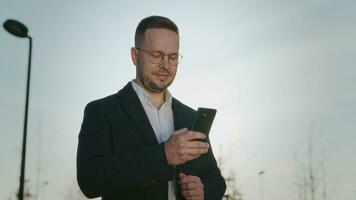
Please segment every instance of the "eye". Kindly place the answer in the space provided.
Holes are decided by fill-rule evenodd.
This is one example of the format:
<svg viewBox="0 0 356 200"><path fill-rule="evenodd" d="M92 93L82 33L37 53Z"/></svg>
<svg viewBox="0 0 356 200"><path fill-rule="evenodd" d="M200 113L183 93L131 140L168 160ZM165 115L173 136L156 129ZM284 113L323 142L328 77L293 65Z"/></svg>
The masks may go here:
<svg viewBox="0 0 356 200"><path fill-rule="evenodd" d="M178 58L178 54L171 54L167 57L169 57L169 59L174 60Z"/></svg>
<svg viewBox="0 0 356 200"><path fill-rule="evenodd" d="M152 51L151 55L155 58L161 58L162 57L162 53L157 51Z"/></svg>

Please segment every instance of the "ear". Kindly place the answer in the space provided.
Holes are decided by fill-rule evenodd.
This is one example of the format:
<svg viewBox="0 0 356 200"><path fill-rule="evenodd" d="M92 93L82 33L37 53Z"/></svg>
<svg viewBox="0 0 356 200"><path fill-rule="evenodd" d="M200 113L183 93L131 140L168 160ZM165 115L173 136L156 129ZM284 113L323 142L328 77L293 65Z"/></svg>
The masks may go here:
<svg viewBox="0 0 356 200"><path fill-rule="evenodd" d="M136 48L132 47L131 50L131 58L134 65L137 65L138 57L138 50Z"/></svg>

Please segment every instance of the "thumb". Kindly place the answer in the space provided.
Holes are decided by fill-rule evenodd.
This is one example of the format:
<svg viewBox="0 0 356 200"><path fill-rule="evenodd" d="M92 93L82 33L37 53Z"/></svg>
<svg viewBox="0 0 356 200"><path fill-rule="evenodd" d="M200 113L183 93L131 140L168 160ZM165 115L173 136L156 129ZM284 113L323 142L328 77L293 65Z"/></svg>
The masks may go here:
<svg viewBox="0 0 356 200"><path fill-rule="evenodd" d="M187 175L183 174L185 173L180 172L179 174L179 178L181 178Z"/></svg>
<svg viewBox="0 0 356 200"><path fill-rule="evenodd" d="M190 131L186 128L181 128L183 129L176 130L174 134L180 134Z"/></svg>

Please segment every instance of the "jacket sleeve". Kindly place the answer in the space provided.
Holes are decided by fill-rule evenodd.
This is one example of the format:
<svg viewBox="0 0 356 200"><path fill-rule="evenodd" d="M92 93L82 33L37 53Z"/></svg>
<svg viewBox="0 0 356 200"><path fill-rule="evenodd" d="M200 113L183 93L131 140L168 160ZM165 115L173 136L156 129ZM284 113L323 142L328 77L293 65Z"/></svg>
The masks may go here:
<svg viewBox="0 0 356 200"><path fill-rule="evenodd" d="M210 147L208 153L202 156L198 159L199 161L199 175L201 179L204 186L204 199L207 200L220 200L222 199L226 189L226 185L225 180L222 176L220 171L218 167L211 148ZM208 139L209 145L210 143Z"/></svg>
<svg viewBox="0 0 356 200"><path fill-rule="evenodd" d="M223 197L226 189L226 185L225 180L222 175L218 167L211 148L209 148L208 153L203 155L196 159L188 162L186 164L178 166L178 170L183 172L188 175L198 176L201 180L203 184L204 188L204 200L221 200ZM184 199L180 192L177 199L182 200ZM178 185L179 190L181 191L180 185ZM210 143L208 139L209 145Z"/></svg>
<svg viewBox="0 0 356 200"><path fill-rule="evenodd" d="M83 193L89 198L94 198L106 195L110 195L139 187L149 184L153 184L159 182L167 182L173 178L172 168L167 163L164 151L164 145L163 143L143 148L140 152L126 154L114 155L113 150L111 125L100 104L91 102L86 107L84 113L84 117L81 129L79 135L79 139L77 153L77 181Z"/></svg>

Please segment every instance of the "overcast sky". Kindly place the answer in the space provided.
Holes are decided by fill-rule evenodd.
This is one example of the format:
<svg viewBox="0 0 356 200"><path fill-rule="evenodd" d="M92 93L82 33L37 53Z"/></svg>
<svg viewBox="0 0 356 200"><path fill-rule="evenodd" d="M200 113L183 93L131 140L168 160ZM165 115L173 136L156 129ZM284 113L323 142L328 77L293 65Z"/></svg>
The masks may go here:
<svg viewBox="0 0 356 200"><path fill-rule="evenodd" d="M175 97L194 108L201 106L218 108L218 113L211 132L211 140L216 157L223 160L222 171L227 176L233 171L236 175L236 186L246 200L260 199L259 178L263 178L264 199L299 199L296 184L300 181L300 171L307 160L307 149L310 136L313 144L313 160L318 172L316 176L321 177L320 162L324 160L327 194L335 200L348 200L356 198L356 88L356 2L351 0L279 1L275 0L233 1L138 1L123 1L65 0L59 1L37 0L26 1L10 0L0 0L0 23L11 17L26 24L33 39L33 51L31 89L29 114L26 174L32 193L37 193L39 200L50 198L54 200L65 199L65 195L77 187L75 177L75 160L78 134L82 120L84 107L90 101L115 93L134 77L135 69L129 58L136 26L141 19L150 15L162 15L171 18L180 28L182 61L179 67L177 77L170 90ZM16 192L18 187L24 108L28 45L28 40L14 37L1 28L0 35L0 199L7 199ZM265 171L262 177L257 176L259 171Z"/></svg>

